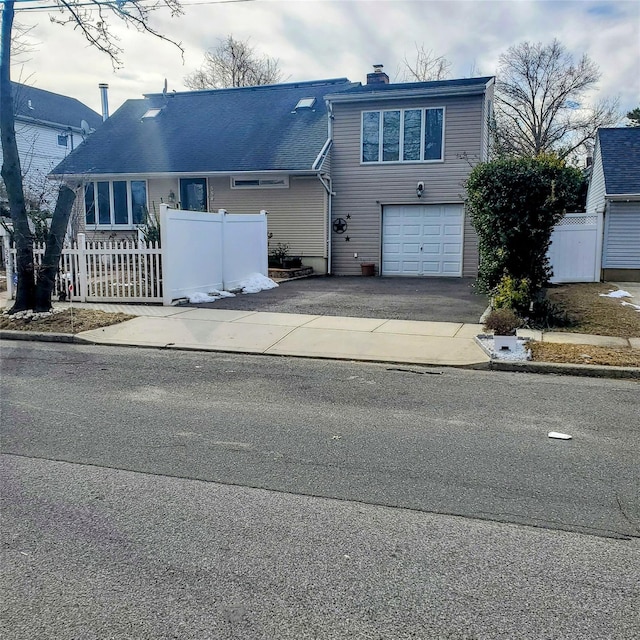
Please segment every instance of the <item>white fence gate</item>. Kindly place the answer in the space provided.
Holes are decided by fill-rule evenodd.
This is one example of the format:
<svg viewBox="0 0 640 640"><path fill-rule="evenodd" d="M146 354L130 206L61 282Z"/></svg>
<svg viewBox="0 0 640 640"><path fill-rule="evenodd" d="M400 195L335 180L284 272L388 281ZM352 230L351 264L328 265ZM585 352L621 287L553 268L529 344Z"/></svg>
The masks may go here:
<svg viewBox="0 0 640 640"><path fill-rule="evenodd" d="M602 216L590 215L583 213L572 213L566 215L554 228L551 237L551 244L548 255L553 271L552 283L587 282L598 282L600 277L602 242Z"/></svg>

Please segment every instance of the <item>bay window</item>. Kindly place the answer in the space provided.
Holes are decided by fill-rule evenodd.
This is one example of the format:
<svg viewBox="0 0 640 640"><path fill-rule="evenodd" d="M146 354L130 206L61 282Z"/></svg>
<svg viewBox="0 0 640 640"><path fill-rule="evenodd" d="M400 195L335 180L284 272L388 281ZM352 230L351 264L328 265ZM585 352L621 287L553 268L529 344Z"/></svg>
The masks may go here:
<svg viewBox="0 0 640 640"><path fill-rule="evenodd" d="M98 181L85 183L84 192L85 220L87 225L130 228L145 222L147 207L147 190L146 181L142 180Z"/></svg>
<svg viewBox="0 0 640 640"><path fill-rule="evenodd" d="M444 108L412 109L401 109L378 111L366 111L362 113L362 138L361 161L365 163L394 162L426 162L443 160L444 124Z"/></svg>

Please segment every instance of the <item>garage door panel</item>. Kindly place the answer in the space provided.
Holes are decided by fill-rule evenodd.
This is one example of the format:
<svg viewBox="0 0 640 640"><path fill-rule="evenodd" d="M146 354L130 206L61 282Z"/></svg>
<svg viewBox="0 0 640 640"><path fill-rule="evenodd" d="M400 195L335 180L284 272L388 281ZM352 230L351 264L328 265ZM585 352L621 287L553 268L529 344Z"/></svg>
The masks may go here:
<svg viewBox="0 0 640 640"><path fill-rule="evenodd" d="M462 205L416 205L414 206L390 206L383 209L382 273L388 275L462 276L462 268L464 217Z"/></svg>

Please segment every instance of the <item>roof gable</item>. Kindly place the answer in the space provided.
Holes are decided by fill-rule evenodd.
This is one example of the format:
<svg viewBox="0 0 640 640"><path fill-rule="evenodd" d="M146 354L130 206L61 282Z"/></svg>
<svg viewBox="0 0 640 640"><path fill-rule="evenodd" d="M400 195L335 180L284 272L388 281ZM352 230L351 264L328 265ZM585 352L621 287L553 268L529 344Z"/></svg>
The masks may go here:
<svg viewBox="0 0 640 640"><path fill-rule="evenodd" d="M54 174L119 174L192 173L310 170L328 137L326 105L323 96L330 91L341 91L354 85L345 78L331 80L252 87L146 95L144 99L129 100L54 170ZM294 108L302 98L314 98L313 107ZM152 108L161 109L154 117L142 117Z"/></svg>
<svg viewBox="0 0 640 640"><path fill-rule="evenodd" d="M82 120L86 120L91 128L97 128L102 122L102 117L77 99L12 81L11 85L15 116L19 119L25 119L80 129Z"/></svg>
<svg viewBox="0 0 640 640"><path fill-rule="evenodd" d="M604 128L598 130L598 141L604 174L606 191L606 195L640 194L640 127L625 127L623 128Z"/></svg>

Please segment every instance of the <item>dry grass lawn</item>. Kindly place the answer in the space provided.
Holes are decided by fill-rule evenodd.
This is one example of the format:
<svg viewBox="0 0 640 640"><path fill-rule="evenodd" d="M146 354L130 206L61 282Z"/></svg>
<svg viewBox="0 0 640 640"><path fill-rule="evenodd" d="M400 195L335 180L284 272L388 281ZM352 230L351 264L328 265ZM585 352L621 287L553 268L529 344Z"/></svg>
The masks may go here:
<svg viewBox="0 0 640 640"><path fill-rule="evenodd" d="M600 297L601 293L607 293L618 288L606 283L580 283L582 284L557 285L550 288L547 293L550 300L566 311L573 323L569 326L552 330L628 338L640 337L640 313L632 307L622 305L621 299ZM610 348L587 345L573 345L544 342L530 342L533 361L614 366L629 366L640 367L640 349ZM625 299L636 304L640 304L640 300Z"/></svg>
<svg viewBox="0 0 640 640"><path fill-rule="evenodd" d="M616 336L625 338L640 337L640 313L632 307L622 305L621 299L602 297L598 294L605 294L618 288L607 283L582 283L566 285L556 285L547 290L548 299L559 306L569 314L573 325L553 330L609 336ZM626 297L625 301L640 305L640 300Z"/></svg>
<svg viewBox="0 0 640 640"><path fill-rule="evenodd" d="M103 327L122 322L133 318L136 316L120 313L109 313L95 310L74 308L72 312L68 309L45 318L32 320L20 319L14 320L4 314L0 315L0 329L5 330L32 331L60 333L71 333L75 334L84 331Z"/></svg>

